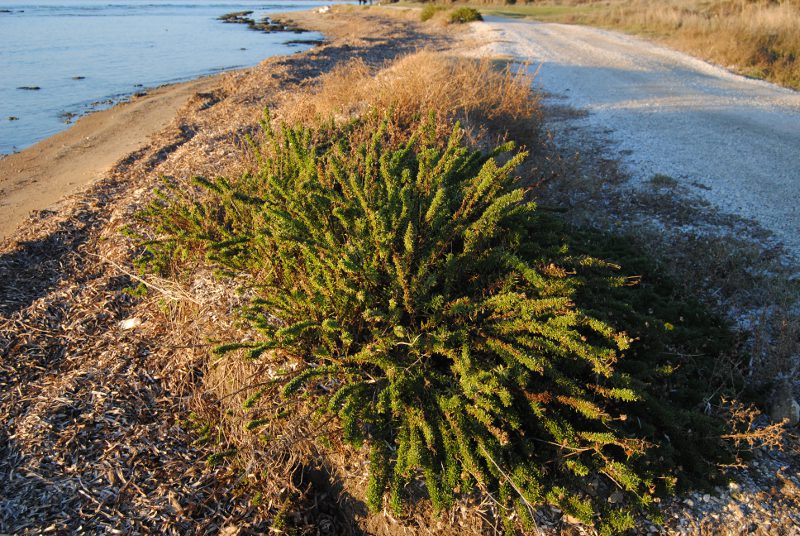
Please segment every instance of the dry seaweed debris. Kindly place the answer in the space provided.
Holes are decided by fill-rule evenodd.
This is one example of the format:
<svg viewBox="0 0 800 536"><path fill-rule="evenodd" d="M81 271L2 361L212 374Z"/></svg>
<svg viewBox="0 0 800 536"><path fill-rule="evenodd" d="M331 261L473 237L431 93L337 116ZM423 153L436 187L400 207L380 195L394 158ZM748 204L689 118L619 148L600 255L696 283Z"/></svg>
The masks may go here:
<svg viewBox="0 0 800 536"><path fill-rule="evenodd" d="M109 224L107 213L125 201L134 182L109 179L65 203L61 211L42 220L26 239L8 247L0 257L0 272L4 282L0 288L0 418L3 422L0 455L0 532L21 533L100 531L148 532L160 529L172 534L204 527L212 530L225 524L238 506L230 498L218 503L221 490L214 471L205 470L176 409L183 395L165 380L192 375L191 361L172 363L166 372L153 358L156 345L165 342L157 324L127 331L119 324L141 307L123 291L132 281L99 258L98 254L124 263L126 252L101 236Z"/></svg>

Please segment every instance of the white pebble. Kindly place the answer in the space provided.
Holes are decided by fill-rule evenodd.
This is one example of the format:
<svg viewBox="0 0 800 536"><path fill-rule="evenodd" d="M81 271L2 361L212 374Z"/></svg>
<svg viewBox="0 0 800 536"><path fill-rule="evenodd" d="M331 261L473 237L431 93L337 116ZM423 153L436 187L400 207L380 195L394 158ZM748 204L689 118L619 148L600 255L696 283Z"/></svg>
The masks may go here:
<svg viewBox="0 0 800 536"><path fill-rule="evenodd" d="M135 317L129 318L119 322L119 327L123 330L128 330L136 328L142 324L142 320L140 318Z"/></svg>

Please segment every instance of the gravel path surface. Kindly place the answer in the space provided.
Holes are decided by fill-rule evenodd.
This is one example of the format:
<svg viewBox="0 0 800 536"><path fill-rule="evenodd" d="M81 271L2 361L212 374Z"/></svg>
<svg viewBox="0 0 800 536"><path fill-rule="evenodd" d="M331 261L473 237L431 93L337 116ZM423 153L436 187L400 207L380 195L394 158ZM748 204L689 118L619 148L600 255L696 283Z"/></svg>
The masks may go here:
<svg viewBox="0 0 800 536"><path fill-rule="evenodd" d="M531 71L539 70L536 78L543 90L564 104L590 112L575 125L591 129L606 137L635 184L650 180L655 174L664 174L691 188L723 212L754 220L773 234L798 261L800 255L800 93L760 81L739 76L689 56L627 35L580 26L519 21L487 17L485 23L472 25L477 38L484 43L475 54L505 56L530 63Z"/></svg>

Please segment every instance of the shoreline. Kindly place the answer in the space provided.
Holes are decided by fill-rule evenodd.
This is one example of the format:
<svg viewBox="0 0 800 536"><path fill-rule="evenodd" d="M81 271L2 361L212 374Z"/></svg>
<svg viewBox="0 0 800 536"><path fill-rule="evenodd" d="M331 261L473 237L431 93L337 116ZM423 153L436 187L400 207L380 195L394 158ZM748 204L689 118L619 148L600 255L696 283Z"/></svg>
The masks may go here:
<svg viewBox="0 0 800 536"><path fill-rule="evenodd" d="M117 164L144 148L161 132L178 117L181 109L195 96L219 88L227 76L249 71L269 59L287 57L302 51L289 49L283 53L264 56L254 65L220 69L164 84L138 88L138 92L116 98L110 106L81 113L74 122L65 128L16 152L0 154L0 244L6 242L21 230L25 221L37 212L51 209L56 210L70 196L80 192L110 174ZM319 29L311 29L315 42L324 43L328 36ZM271 17L288 18L304 11L292 11L278 13L270 13Z"/></svg>
<svg viewBox="0 0 800 536"><path fill-rule="evenodd" d="M0 241L10 238L32 212L44 210L56 205L62 200L101 179L120 160L144 147L150 138L168 126L181 107L193 96L219 84L222 76L231 70L154 88L141 97L133 97L106 109L93 112L81 117L68 128L16 153L5 155L0 161Z"/></svg>
<svg viewBox="0 0 800 536"><path fill-rule="evenodd" d="M149 88L183 82L220 72L252 67L271 55L292 53L297 45L286 44L298 35L280 25L257 27L226 24L223 19L231 5L190 2L182 6L154 3L124 5L117 4L88 9L77 0L65 0L52 4L32 5L22 13L15 13L0 26L8 35L0 50L0 55L10 60L0 90L2 98L0 129L0 154L13 154L66 129L80 116L107 108ZM282 0L262 7L247 0L241 7L252 7L254 17L269 19L275 12L319 6L319 0ZM58 46L49 52L41 46L41 36L57 36ZM58 33L66 20L69 31L62 35Z"/></svg>

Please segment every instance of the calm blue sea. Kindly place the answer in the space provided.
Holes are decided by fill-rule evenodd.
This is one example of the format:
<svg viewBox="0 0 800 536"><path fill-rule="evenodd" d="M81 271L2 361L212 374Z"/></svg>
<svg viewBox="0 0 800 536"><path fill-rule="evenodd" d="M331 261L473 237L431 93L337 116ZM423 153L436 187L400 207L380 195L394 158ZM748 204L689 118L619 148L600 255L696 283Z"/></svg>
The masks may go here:
<svg viewBox="0 0 800 536"><path fill-rule="evenodd" d="M219 71L254 65L268 56L291 53L309 47L285 44L288 40L318 38L318 34L263 33L250 30L243 24L223 24L215 18L232 11L253 10L253 19L276 12L317 7L325 3L296 0L270 2L247 0L230 1L148 0L45 0L34 3L0 0L0 154L19 150L68 127L68 116L103 108L145 88L184 80ZM23 86L39 86L37 91L18 89Z"/></svg>

